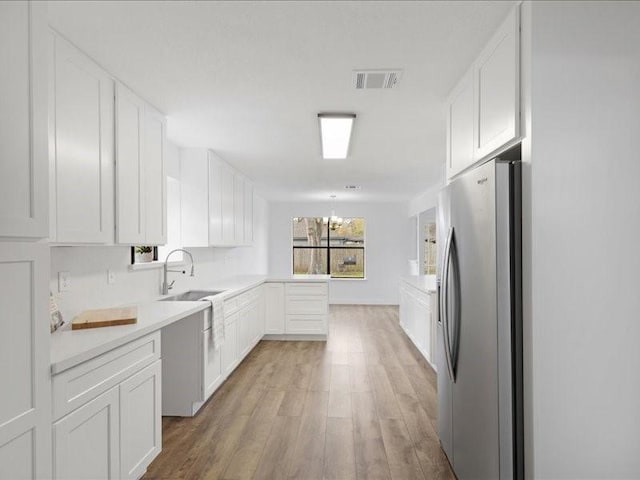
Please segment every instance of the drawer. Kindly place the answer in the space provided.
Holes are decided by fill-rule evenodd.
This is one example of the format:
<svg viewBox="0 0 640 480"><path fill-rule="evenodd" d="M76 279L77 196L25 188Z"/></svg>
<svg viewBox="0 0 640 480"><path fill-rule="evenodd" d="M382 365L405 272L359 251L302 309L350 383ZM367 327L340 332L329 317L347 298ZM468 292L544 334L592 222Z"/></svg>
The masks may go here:
<svg viewBox="0 0 640 480"><path fill-rule="evenodd" d="M328 283L286 283L286 291L287 295L313 295L324 296L328 295Z"/></svg>
<svg viewBox="0 0 640 480"><path fill-rule="evenodd" d="M286 314L317 314L321 315L327 313L327 298L324 296L288 296L286 299Z"/></svg>
<svg viewBox="0 0 640 480"><path fill-rule="evenodd" d="M286 334L327 334L327 315L287 315L285 328Z"/></svg>
<svg viewBox="0 0 640 480"><path fill-rule="evenodd" d="M58 419L108 390L143 368L159 359L161 355L161 335L158 331L128 343L53 376L52 385L53 421Z"/></svg>

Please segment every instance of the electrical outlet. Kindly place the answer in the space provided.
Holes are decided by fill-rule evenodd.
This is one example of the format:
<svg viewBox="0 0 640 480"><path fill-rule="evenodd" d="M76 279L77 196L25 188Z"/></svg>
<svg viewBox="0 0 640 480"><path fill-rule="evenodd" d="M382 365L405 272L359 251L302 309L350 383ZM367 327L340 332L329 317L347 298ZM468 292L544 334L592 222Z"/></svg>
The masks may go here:
<svg viewBox="0 0 640 480"><path fill-rule="evenodd" d="M65 292L70 290L71 288L71 284L70 273L66 271L62 271L58 273L58 291L61 292Z"/></svg>
<svg viewBox="0 0 640 480"><path fill-rule="evenodd" d="M107 270L107 283L111 285L116 283L116 279L115 272L114 272L111 270Z"/></svg>

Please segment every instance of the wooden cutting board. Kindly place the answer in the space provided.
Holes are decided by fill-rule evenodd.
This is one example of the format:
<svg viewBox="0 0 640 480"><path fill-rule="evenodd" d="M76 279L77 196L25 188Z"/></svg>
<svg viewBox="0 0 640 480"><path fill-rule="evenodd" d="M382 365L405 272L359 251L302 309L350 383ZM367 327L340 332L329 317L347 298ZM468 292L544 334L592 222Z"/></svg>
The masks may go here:
<svg viewBox="0 0 640 480"><path fill-rule="evenodd" d="M74 318L72 322L72 330L94 328L137 323L137 307L127 307L91 310L84 311Z"/></svg>

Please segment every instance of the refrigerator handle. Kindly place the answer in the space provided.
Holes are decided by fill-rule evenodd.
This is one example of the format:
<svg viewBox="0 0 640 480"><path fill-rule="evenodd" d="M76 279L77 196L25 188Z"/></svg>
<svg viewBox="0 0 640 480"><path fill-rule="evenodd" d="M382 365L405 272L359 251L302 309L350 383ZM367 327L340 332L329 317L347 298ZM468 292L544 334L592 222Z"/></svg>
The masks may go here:
<svg viewBox="0 0 640 480"><path fill-rule="evenodd" d="M454 233L453 227L451 227L448 232L443 256L442 279L440 302L443 333L444 350L447 366L448 375L451 381L455 383L455 376L452 363L451 348L451 344L449 332L449 314L448 309L449 291L449 278L451 259L451 250Z"/></svg>
<svg viewBox="0 0 640 480"><path fill-rule="evenodd" d="M454 382L456 376L458 356L461 322L461 298L460 285L459 262L455 239L452 232L452 239L449 253L452 273L454 296L454 304L452 309L451 316L447 311L447 324L452 316L453 320L453 333L454 337L453 342L449 336L449 352L453 377Z"/></svg>

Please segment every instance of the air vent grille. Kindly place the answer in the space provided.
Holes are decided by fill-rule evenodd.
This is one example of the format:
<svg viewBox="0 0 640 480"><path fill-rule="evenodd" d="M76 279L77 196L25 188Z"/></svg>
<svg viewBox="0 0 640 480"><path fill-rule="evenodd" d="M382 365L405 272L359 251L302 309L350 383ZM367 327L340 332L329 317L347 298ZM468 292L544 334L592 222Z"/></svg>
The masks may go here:
<svg viewBox="0 0 640 480"><path fill-rule="evenodd" d="M402 74L402 70L396 69L383 69L381 70L359 70L353 72L354 83L355 89L390 89L395 87L400 80Z"/></svg>

